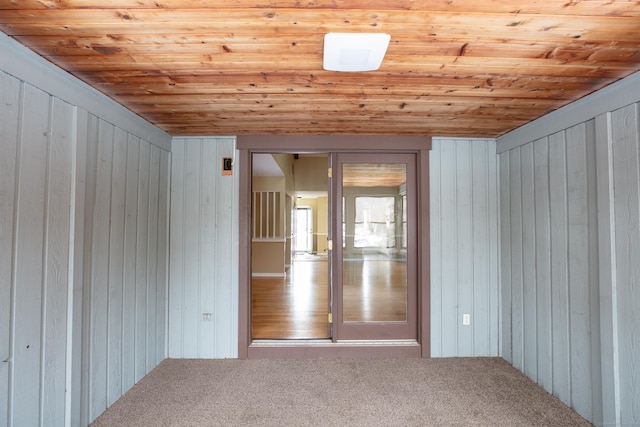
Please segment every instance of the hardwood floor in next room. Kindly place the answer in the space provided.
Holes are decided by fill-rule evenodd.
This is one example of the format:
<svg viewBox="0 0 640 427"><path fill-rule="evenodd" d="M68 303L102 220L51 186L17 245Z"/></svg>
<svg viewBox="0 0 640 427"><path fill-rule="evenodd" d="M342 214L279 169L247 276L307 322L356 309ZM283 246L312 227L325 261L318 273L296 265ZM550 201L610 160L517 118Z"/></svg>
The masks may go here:
<svg viewBox="0 0 640 427"><path fill-rule="evenodd" d="M273 278L253 277L252 282L252 339L317 339L330 338L328 319L329 308L328 267L327 259L296 260L284 278ZM343 263L344 275L344 321L406 321L406 263L370 260L364 261L360 260Z"/></svg>
<svg viewBox="0 0 640 427"><path fill-rule="evenodd" d="M252 339L320 339L329 337L328 318L328 262L326 258L318 260L296 260L284 278L275 278L253 277L252 282Z"/></svg>

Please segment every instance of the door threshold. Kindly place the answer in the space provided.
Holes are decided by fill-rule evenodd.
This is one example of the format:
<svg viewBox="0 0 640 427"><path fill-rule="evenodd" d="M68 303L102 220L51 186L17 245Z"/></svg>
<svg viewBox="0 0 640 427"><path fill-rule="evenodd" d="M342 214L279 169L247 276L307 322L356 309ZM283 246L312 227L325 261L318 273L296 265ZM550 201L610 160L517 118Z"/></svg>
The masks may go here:
<svg viewBox="0 0 640 427"><path fill-rule="evenodd" d="M323 338L319 338L307 339L303 338L299 339L297 337L293 339L256 339L252 340L250 346L270 346L274 345L285 346L309 345L318 344L330 344L332 343L331 339Z"/></svg>
<svg viewBox="0 0 640 427"><path fill-rule="evenodd" d="M312 340L253 340L248 348L248 358L303 358L307 359L318 358L416 358L422 357L422 345L415 340L361 340L353 341L349 340L334 342L328 339L316 339Z"/></svg>
<svg viewBox="0 0 640 427"><path fill-rule="evenodd" d="M282 347L309 346L367 346L419 346L420 344L415 340L341 340L334 342L330 339L289 339L285 340L273 339L260 339L256 340L253 340L249 347L277 346Z"/></svg>

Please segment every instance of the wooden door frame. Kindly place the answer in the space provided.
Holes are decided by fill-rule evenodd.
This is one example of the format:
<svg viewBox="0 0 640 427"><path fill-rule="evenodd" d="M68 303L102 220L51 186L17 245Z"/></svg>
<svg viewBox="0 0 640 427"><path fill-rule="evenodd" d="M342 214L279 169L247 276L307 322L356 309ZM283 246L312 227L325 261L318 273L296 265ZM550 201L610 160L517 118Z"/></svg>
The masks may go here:
<svg viewBox="0 0 640 427"><path fill-rule="evenodd" d="M237 136L236 145L239 163L239 230L238 359L253 358L298 357L305 358L368 357L430 357L430 256L429 187L429 152L431 148L431 137L423 136L309 136L248 136ZM320 153L415 153L417 168L417 188L418 266L418 343L395 343L391 345L383 342L343 343L304 341L294 341L283 344L275 343L265 343L253 344L251 338L251 235L250 231L251 213L251 154L256 153Z"/></svg>

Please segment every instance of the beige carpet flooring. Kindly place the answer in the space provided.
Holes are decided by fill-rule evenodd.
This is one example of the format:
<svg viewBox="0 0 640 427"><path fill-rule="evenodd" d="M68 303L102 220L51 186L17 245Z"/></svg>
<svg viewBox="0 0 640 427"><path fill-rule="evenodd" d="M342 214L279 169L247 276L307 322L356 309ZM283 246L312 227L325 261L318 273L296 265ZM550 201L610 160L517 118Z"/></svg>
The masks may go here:
<svg viewBox="0 0 640 427"><path fill-rule="evenodd" d="M588 422L500 358L456 358L449 359L235 360L165 360L95 421L93 426L589 426Z"/></svg>

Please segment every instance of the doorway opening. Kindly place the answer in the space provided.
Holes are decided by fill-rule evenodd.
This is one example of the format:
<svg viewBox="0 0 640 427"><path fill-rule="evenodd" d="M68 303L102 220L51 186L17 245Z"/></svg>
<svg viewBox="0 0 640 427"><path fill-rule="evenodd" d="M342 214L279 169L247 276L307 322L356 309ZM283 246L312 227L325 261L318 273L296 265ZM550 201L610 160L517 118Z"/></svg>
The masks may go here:
<svg viewBox="0 0 640 427"><path fill-rule="evenodd" d="M327 247L328 205L327 179L328 153L319 153L296 155L289 153L261 153L252 155L252 222L254 230L252 237L251 305L251 340L291 340L330 339L331 333L328 318L330 311L329 264ZM281 205L274 203L264 212L258 205L263 193L285 195L290 202ZM254 231L267 228L264 224L275 221L279 223L275 228L283 232L269 237Z"/></svg>
<svg viewBox="0 0 640 427"><path fill-rule="evenodd" d="M297 207L295 211L295 222L294 227L295 231L294 246L294 253L296 257L302 257L306 254L313 254L312 235L313 231L312 216L312 207Z"/></svg>
<svg viewBox="0 0 640 427"><path fill-rule="evenodd" d="M359 138L319 138L330 142L327 153L316 153L318 138L300 137L238 137L239 162L250 167L241 173L240 234L239 357L305 356L326 357L349 355L412 357L428 356L428 199L428 138L367 138L369 150L352 147L363 141ZM274 176L264 174L265 161L273 166ZM317 163L317 180L307 180Z"/></svg>

